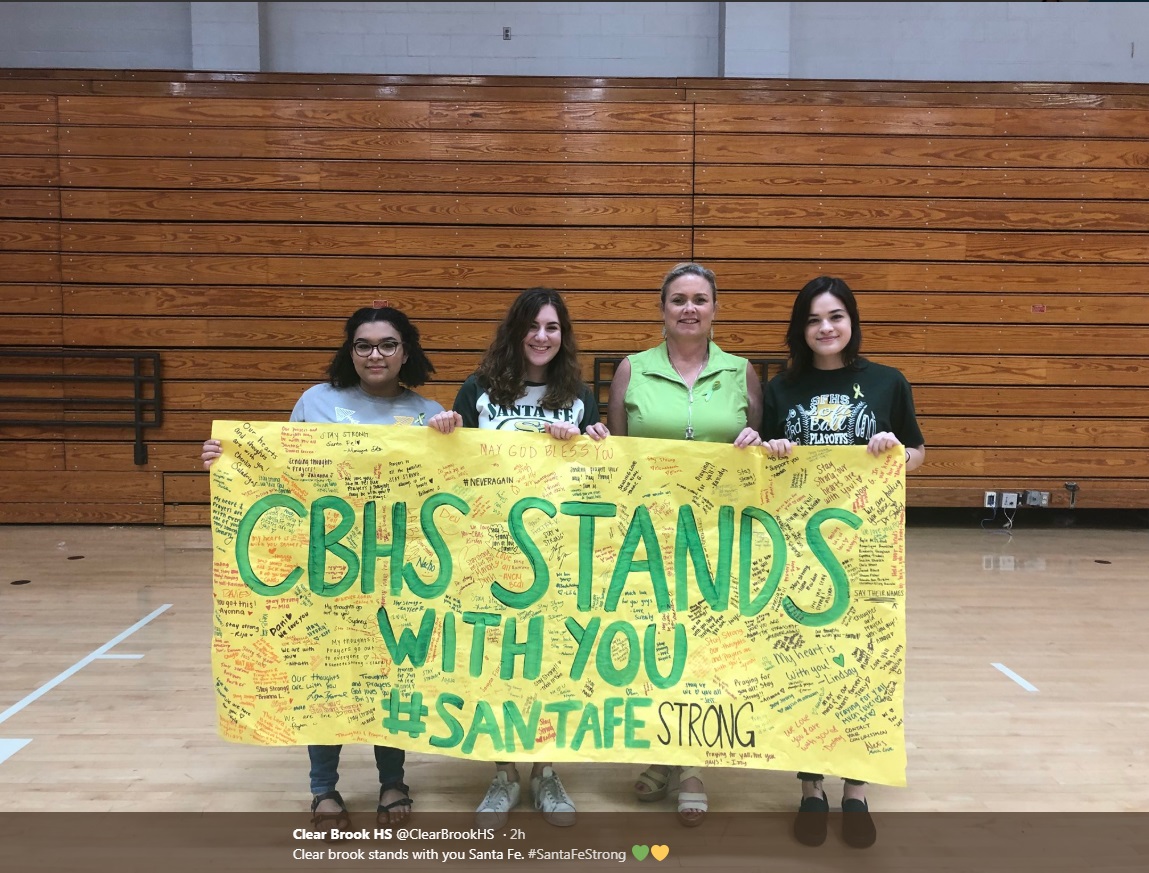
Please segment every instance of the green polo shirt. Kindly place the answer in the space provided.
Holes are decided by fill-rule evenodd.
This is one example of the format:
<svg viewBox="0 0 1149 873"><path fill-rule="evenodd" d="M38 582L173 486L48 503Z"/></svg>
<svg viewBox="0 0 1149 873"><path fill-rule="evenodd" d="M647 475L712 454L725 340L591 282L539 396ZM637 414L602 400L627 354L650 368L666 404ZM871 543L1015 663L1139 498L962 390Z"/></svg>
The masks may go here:
<svg viewBox="0 0 1149 873"><path fill-rule="evenodd" d="M631 374L624 400L627 413L628 436L685 440L687 426L693 427L693 439L701 441L731 443L748 424L749 403L746 374L748 363L745 359L725 352L712 342L709 346L709 359L690 390L670 363L666 343L629 357Z"/></svg>

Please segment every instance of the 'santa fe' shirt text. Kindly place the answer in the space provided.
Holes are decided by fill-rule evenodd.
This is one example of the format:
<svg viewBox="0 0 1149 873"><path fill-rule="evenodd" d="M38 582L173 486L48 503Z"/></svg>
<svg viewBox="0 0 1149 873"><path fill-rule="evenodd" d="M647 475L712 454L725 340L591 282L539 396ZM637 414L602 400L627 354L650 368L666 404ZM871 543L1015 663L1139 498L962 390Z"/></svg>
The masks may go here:
<svg viewBox="0 0 1149 873"><path fill-rule="evenodd" d="M546 385L528 382L525 393L508 407L493 402L476 374L472 374L462 385L456 397L453 408L461 417L465 427L488 429L543 432L546 424L553 422L571 423L578 426L580 432L585 432L587 427L600 421L599 407L589 387L584 384L578 396L571 405L557 409L543 408L540 403L546 391Z"/></svg>

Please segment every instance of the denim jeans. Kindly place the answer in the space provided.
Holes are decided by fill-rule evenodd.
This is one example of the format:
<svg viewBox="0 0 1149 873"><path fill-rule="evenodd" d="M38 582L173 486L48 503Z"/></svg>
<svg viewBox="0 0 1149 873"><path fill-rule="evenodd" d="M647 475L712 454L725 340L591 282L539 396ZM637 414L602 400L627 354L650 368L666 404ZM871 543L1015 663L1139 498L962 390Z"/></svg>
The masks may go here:
<svg viewBox="0 0 1149 873"><path fill-rule="evenodd" d="M342 745L308 745L310 761L310 786L313 795L319 795L334 790L339 779L338 766ZM374 750L380 785L403 781L405 754L404 750L390 747L375 745Z"/></svg>

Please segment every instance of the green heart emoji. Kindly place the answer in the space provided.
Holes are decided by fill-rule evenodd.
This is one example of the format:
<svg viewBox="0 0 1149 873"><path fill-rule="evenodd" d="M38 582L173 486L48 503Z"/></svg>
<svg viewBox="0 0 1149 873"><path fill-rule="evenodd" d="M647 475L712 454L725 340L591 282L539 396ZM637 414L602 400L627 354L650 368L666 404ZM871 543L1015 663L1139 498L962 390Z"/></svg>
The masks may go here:
<svg viewBox="0 0 1149 873"><path fill-rule="evenodd" d="M840 667L844 667L845 659L843 654L839 654L834 656L832 660Z"/></svg>
<svg viewBox="0 0 1149 873"><path fill-rule="evenodd" d="M644 845L633 845L631 850L634 857L639 861L645 860L650 851L648 846Z"/></svg>

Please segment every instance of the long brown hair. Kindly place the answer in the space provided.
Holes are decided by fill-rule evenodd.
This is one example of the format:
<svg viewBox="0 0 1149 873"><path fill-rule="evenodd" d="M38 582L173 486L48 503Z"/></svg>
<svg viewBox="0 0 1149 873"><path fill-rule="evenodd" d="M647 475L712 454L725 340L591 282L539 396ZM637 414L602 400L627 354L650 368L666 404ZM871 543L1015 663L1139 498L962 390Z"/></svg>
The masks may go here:
<svg viewBox="0 0 1149 873"><path fill-rule="evenodd" d="M529 329L543 307L551 304L557 313L561 332L560 349L547 366L546 389L540 405L548 409L568 408L578 397L583 385L577 352L577 345L567 307L557 291L546 287L535 287L522 292L510 306L478 368L478 375L492 401L503 406L512 406L526 391L524 342Z"/></svg>

